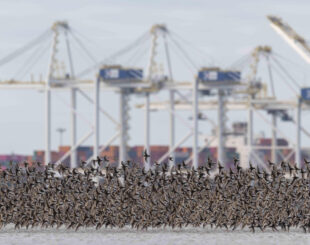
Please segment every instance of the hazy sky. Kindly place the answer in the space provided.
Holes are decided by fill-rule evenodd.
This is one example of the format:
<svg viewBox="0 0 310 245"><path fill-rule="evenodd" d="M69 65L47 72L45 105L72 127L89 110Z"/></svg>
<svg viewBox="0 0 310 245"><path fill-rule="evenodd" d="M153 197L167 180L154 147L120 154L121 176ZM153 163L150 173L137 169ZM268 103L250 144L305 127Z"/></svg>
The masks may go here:
<svg viewBox="0 0 310 245"><path fill-rule="evenodd" d="M171 31L188 42L180 41L197 65L219 65L227 68L240 58L250 54L251 50L258 45L271 45L275 53L285 58L282 63L303 87L309 84L309 67L270 27L265 15L271 14L280 16L308 40L309 35L310 1L275 1L269 0L251 1L247 0L225 1L194 0L188 1L179 0L171 1L167 0L147 1L138 0L124 1L88 1L71 0L63 1L28 1L0 0L0 57L4 57L44 32L57 20L66 20L79 35L96 60L101 60L131 43L156 23L165 23ZM1 90L0 95L0 153L30 153L35 149L44 149L44 97L41 92L30 90ZM54 150L60 140L55 128L63 127L67 129L64 142L69 144L69 109L61 100L69 102L69 92L55 92L52 96L53 101L52 142ZM152 113L151 123L152 127L151 144L168 144L168 113L164 111ZM143 98L131 98L131 136L130 145L143 144L143 111L134 108L135 104L143 102ZM24 66L28 65L26 57L0 67L0 80L15 78L25 80L29 79L29 73L22 77ZM82 137L89 129L88 121L92 121L92 107L79 95L78 100L79 113L84 115L84 119L78 119L78 137ZM193 80L193 74L172 50L173 73L176 80ZM118 97L115 93L103 92L101 105L118 119ZM72 47L77 72L93 64L76 45ZM48 64L49 42L46 47L42 44L42 58L33 70L36 78L41 74L45 75ZM291 99L295 96L290 89L284 85L279 76L274 76L278 96L283 99ZM115 127L102 117L101 142L107 141L113 134ZM265 130L266 136L270 135L270 129L256 117L255 134ZM136 49L141 49L142 55L139 66L147 66L147 43ZM228 124L236 120L246 120L246 113L230 113ZM294 141L294 127L282 123L280 127ZM186 129L177 119L177 140L184 136ZM264 80L266 76L266 64L262 63L258 76ZM209 134L211 126L204 121L200 126L202 132ZM167 99L167 91L152 97L153 101L160 99ZM309 117L309 112L304 112L303 117L304 127ZM190 112L182 112L181 114L187 120ZM303 142L306 147L310 141L303 136ZM215 112L209 112L210 117L216 118ZM89 74L89 78L95 78L94 74ZM242 68L250 65L247 61Z"/></svg>

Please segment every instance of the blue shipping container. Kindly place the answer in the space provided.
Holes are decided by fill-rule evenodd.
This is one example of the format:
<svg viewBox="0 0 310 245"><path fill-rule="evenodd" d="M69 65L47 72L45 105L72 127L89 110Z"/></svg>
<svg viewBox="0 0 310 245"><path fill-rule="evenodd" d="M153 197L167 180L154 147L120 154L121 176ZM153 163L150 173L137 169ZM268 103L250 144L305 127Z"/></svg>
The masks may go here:
<svg viewBox="0 0 310 245"><path fill-rule="evenodd" d="M199 71L198 76L199 80L204 82L215 81L240 81L241 77L241 73L238 71L225 71L207 70L201 70L203 71Z"/></svg>
<svg viewBox="0 0 310 245"><path fill-rule="evenodd" d="M142 80L143 76L143 70L141 69L131 69L113 68L105 68L101 69L99 74L101 79L104 80L109 80L113 81L118 80Z"/></svg>
<svg viewBox="0 0 310 245"><path fill-rule="evenodd" d="M310 100L310 88L302 88L301 91L301 96L303 100Z"/></svg>

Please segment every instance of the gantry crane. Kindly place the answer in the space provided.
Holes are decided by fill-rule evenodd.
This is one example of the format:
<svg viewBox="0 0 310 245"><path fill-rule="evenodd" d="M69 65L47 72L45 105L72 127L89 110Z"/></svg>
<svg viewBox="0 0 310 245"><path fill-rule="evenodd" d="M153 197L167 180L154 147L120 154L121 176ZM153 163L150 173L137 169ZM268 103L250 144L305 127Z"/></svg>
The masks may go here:
<svg viewBox="0 0 310 245"><path fill-rule="evenodd" d="M71 155L71 159L75 159L75 149L92 135L94 135L94 156L96 156L116 139L120 137L120 159L126 159L126 152L128 137L128 98L131 93L145 95L146 99L144 106L145 110L145 148L148 149L150 144L150 110L155 108L169 110L170 118L170 144L169 151L157 162L162 162L167 156L172 155L176 148L193 136L193 154L188 160L193 159L193 166L198 167L198 154L203 148L198 147L198 127L199 111L214 109L220 111L218 121L223 123L218 131L219 138L219 160L223 154L225 145L224 140L225 133L224 127L226 110L249 110L253 111L264 110L286 110L298 108L296 125L300 124L300 104L296 105L296 101L277 101L274 96L269 98L264 91L264 85L255 80L260 54L267 55L272 51L268 46L259 46L253 53L252 73L245 83L239 78L235 81L222 81L217 77L221 72L200 70L202 77L191 82L178 82L173 79L167 37L189 63L193 63L189 58L187 54L174 39L165 25L154 25L151 29L150 33L152 44L146 78L139 81L128 80L112 83L100 75L94 80L84 81L77 78L83 77L78 74L74 74L69 43L65 38L70 64L70 75L58 76L57 72L58 64L56 57L59 31L64 31L65 35L72 32L66 22L56 22L51 29L54 37L51 49L50 64L46 80L41 79L37 82L25 82L14 80L0 82L0 88L38 88L45 92L46 104L46 147L46 162L50 161L50 145L51 113L50 104L51 90L55 88L72 90L70 107L72 123L71 150L57 161L58 164ZM76 102L75 93L76 89L90 102L94 105L94 119L89 133L77 141L75 136L76 126ZM103 90L113 90L120 93L120 123L101 108L99 102L99 81L103 82L101 86ZM174 116L179 109L192 109L193 126L189 126L190 132L175 145L175 123ZM99 148L99 113L106 115L111 121L117 125L117 132L106 144ZM158 40L161 34L163 38L165 54L168 66L168 76L160 77L156 60ZM232 97L228 92L224 102L220 92L218 100L199 101L199 95L212 90L220 91L227 90L232 91L236 94L244 94L239 98ZM169 91L169 103L150 103L150 94L158 92L165 89ZM299 126L297 144L297 162L300 163L300 126ZM89 88L94 90L93 99L83 93L82 88ZM91 69L97 69L105 64L105 62L96 63ZM273 18L280 31L285 26ZM191 90L190 97L179 92L185 90ZM303 103L302 107L308 110L310 104ZM182 100L175 100L174 94L178 95ZM254 149L259 149L257 145L248 145ZM0 60L0 65L9 59L8 58ZM253 133L251 129L250 141L252 144ZM297 38L301 43L306 44L303 39ZM279 131L277 127L273 126L273 131ZM251 122L249 128L253 127L251 115ZM112 74L115 70L109 70ZM88 69L84 71L92 71ZM255 156L255 152L251 155Z"/></svg>
<svg viewBox="0 0 310 245"><path fill-rule="evenodd" d="M301 36L291 27L287 23L283 22L281 18L274 16L269 15L267 17L270 22L272 28L283 38L284 38L293 49L308 63L310 63L310 47L307 43L305 39ZM304 96L304 92L308 93L309 89L307 87L306 89L302 89L301 93L301 97L299 96L297 100L297 111L296 115L297 121L296 119L297 129L296 156L296 162L299 163L300 161L300 148L301 140L300 133L302 129L301 124L301 103L303 98L309 101L308 96Z"/></svg>
<svg viewBox="0 0 310 245"><path fill-rule="evenodd" d="M93 133L93 129L77 142L77 130L76 126L77 121L76 116L77 115L76 96L78 90L81 94L92 102L88 97L81 89L94 87L94 82L91 80L84 80L76 79L74 72L72 55L71 54L71 48L68 35L71 30L67 22L61 21L56 21L47 32L46 32L38 38L21 48L5 57L0 60L0 66L6 64L11 61L20 56L34 47L40 42L50 37L50 34L53 34L47 76L44 80L40 77L39 81L36 81L31 77L30 81L24 81L16 79L4 80L0 81L0 89L37 89L44 92L45 96L45 113L44 117L45 121L45 163L51 162L51 121L52 117L51 106L51 96L52 90L60 90L69 89L71 93L71 103L66 106L70 107L71 125L71 149L60 158L57 163L64 161L67 157L71 156L72 167L75 167L77 163L76 156L76 151L77 147L87 140ZM59 51L59 37L62 32L65 36L65 40L70 69L69 73L66 74L59 65L60 63L57 57Z"/></svg>

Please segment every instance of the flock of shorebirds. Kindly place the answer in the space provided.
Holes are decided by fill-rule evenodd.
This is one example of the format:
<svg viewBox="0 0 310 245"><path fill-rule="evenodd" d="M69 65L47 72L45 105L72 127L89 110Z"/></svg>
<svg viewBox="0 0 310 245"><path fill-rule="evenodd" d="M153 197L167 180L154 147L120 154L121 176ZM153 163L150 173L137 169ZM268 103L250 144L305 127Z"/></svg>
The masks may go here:
<svg viewBox="0 0 310 245"><path fill-rule="evenodd" d="M71 169L63 165L55 166L51 164L44 166L38 163L31 166L26 162L22 164L13 164L7 169L0 172L0 227L13 223L16 229L20 228L43 227L43 228L64 226L68 228L77 230L83 227L94 227L98 229L102 227L121 228L127 226L138 229L143 229L164 227L179 228L187 226L221 228L233 230L247 228L253 231L269 229L276 231L280 229L287 231L292 227L302 228L305 232L310 231L310 163L305 160L304 167L300 169L285 162L277 164L269 162L268 170L258 168L251 165L249 169L241 169L237 158L233 168L227 169L209 160L197 169L190 168L183 163L170 167L168 163L159 165L155 162L151 169L147 170L130 161L123 162L119 168L109 166L107 157L103 159L97 158L89 166L84 163L78 168ZM145 152L146 159L150 156Z"/></svg>

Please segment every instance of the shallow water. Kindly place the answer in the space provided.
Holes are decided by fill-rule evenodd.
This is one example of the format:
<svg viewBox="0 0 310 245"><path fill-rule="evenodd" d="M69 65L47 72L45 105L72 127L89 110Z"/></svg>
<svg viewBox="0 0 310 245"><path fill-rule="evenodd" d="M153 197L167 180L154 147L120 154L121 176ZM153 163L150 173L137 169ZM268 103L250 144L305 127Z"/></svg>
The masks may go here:
<svg viewBox="0 0 310 245"><path fill-rule="evenodd" d="M208 228L191 228L177 229L173 230L168 228L164 229L153 229L146 231L137 231L129 228L119 229L103 229L99 230L91 229L81 229L77 232L63 228L57 229L32 229L28 230L24 229L16 230L11 225L0 230L0 244L23 244L27 245L34 244L64 244L78 245L83 244L108 244L119 245L123 244L138 245L148 245L185 244L189 245L198 244L204 244L229 245L234 244L243 245L279 244L283 245L290 244L310 244L310 234L306 234L299 230L292 230L290 233L281 231L277 232L268 231L262 232L257 231L253 233L248 230L238 231L212 230Z"/></svg>

